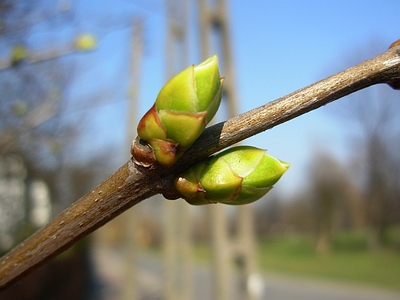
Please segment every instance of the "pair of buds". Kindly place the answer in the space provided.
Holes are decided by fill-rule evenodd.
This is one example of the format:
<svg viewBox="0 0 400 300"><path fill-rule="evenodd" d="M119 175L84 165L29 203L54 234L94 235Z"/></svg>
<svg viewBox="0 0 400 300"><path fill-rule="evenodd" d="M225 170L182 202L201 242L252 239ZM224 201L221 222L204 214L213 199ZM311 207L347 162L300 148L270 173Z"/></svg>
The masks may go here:
<svg viewBox="0 0 400 300"><path fill-rule="evenodd" d="M152 147L155 158L158 163L166 167L172 166L197 139L217 112L221 101L223 80L220 76L218 65L218 58L214 55L202 63L196 66L192 65L174 77L161 89L153 106L141 119L138 126L138 136ZM214 203L220 203L236 205L251 203L265 195L286 171L290 165L265 154L264 150L247 146L231 148L194 165L177 177L174 182L177 190L188 203L195 205Z"/></svg>

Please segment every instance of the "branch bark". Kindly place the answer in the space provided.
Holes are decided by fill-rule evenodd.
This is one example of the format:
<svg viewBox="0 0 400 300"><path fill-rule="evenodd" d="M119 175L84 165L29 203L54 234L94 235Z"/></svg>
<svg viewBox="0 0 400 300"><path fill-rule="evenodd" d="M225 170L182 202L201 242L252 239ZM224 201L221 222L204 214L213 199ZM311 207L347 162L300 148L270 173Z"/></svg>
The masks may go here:
<svg viewBox="0 0 400 300"><path fill-rule="evenodd" d="M396 89L400 89L400 47L399 42L394 42L388 51L374 58L274 101L206 129L202 135L196 142L172 168L164 169L158 166L151 168L142 167L137 165L131 160L93 190L74 203L67 209L54 219L50 223L13 249L0 260L0 291L30 271L61 253L78 241L131 207L157 193L162 193L171 200L179 197L173 186L172 182L175 175L192 164L238 142L303 114L356 91L378 83L386 83ZM134 142L136 147L146 148L136 138Z"/></svg>

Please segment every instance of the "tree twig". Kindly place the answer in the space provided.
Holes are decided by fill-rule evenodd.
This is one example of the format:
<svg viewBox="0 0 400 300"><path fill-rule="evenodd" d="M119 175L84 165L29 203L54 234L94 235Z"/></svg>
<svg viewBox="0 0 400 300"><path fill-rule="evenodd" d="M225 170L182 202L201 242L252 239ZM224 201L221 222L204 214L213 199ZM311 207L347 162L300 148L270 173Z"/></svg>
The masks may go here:
<svg viewBox="0 0 400 300"><path fill-rule="evenodd" d="M46 226L34 234L0 259L0 291L30 271L56 256L67 249L79 240L111 220L129 208L157 193L162 193L172 199L179 197L172 185L173 176L197 161L238 142L303 114L356 91L378 83L386 83L396 89L400 89L400 46L394 42L392 47L386 52L372 59L269 103L206 129L203 134L178 162L173 168L163 169L159 167L149 168L138 166L131 161L127 163L92 191L74 203ZM135 140L136 147L147 147Z"/></svg>

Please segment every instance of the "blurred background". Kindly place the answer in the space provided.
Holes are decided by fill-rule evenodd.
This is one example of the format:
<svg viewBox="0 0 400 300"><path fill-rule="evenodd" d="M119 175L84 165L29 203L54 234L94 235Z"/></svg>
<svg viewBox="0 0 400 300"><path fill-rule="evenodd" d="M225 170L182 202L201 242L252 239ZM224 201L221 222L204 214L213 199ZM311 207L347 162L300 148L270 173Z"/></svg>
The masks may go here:
<svg viewBox="0 0 400 300"><path fill-rule="evenodd" d="M221 75L226 77L224 99L217 122L259 106L386 51L389 45L400 37L399 1L310 1L305 4L294 1L226 1L222 0L76 1L47 0L29 1L0 0L0 255L3 255L111 174L129 159L130 143L135 136L138 119L150 108L163 84L177 72L215 53L220 57ZM149 199L131 209L38 270L0 294L0 299L374 299L400 299L400 94L386 86L375 86L361 91L244 141L290 163L291 167L272 191L256 203L240 208L213 205L209 207L191 207L181 200L165 201L161 196Z"/></svg>

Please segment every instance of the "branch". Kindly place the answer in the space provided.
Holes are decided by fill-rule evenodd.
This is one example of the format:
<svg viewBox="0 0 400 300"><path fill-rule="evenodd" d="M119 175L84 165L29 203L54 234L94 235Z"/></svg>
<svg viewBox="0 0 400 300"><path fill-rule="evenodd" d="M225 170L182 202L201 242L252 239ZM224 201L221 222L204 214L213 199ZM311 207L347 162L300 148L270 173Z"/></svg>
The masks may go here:
<svg viewBox="0 0 400 300"><path fill-rule="evenodd" d="M398 41L386 52L372 59L269 103L206 129L202 135L195 143L173 167L168 169L159 167L149 168L138 166L130 160L116 172L92 191L74 203L46 226L34 234L0 259L0 291L30 271L61 253L78 241L131 207L155 194L162 193L169 199L175 199L179 197L174 188L172 182L175 175L192 164L218 151L256 134L271 128L349 94L378 83L386 83L396 89L400 89L400 46ZM134 146L148 151L152 151L135 139Z"/></svg>

